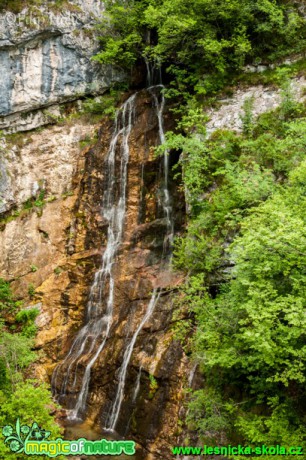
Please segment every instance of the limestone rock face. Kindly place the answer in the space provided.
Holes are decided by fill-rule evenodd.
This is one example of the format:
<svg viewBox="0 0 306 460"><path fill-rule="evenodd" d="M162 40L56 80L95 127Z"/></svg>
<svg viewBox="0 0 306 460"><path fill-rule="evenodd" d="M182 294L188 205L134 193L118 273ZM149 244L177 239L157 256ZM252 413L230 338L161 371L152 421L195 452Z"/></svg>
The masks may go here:
<svg viewBox="0 0 306 460"><path fill-rule="evenodd" d="M106 90L113 81L120 80L123 76L116 73L109 67L101 68L90 59L98 49L99 45L97 35L93 28L103 14L103 3L98 0L67 0L65 7L58 9L53 2L46 2L40 7L33 6L25 9L17 15L7 12L0 15L0 128L12 132L28 130L47 123L49 119L48 114L43 108L51 107L51 112L58 109L56 105L63 102L76 99L83 95L90 95L100 93Z"/></svg>
<svg viewBox="0 0 306 460"><path fill-rule="evenodd" d="M252 108L252 112L254 119L263 113L271 110L275 110L279 105L281 101L281 90L266 86L258 85L245 88L238 89L233 96L219 101L220 107L216 109L212 109L208 111L209 120L207 124L207 134L209 135L218 129L227 129L234 130L238 132L242 130L242 117L244 113L243 107L246 100L253 99ZM305 92L306 82L305 77L297 77L292 80L292 92L298 100L305 100Z"/></svg>
<svg viewBox="0 0 306 460"><path fill-rule="evenodd" d="M51 275L56 281L60 277L60 272L56 277L54 271L59 266L65 263L67 250L66 246L72 238L73 209L80 180L79 175L83 169L85 160L79 141L85 137L94 137L97 126L88 122L74 120L74 125L51 126L40 132L18 134L18 139L7 141L2 138L2 176L0 182L1 186L0 215L0 251L2 256L0 262L0 276L8 280L15 280L14 287L21 297L26 297L29 284L38 286Z"/></svg>
<svg viewBox="0 0 306 460"><path fill-rule="evenodd" d="M58 198L62 195L71 191L73 177L80 159L80 140L94 136L95 126L87 122L74 120L73 124L66 124L62 126L51 126L41 132L14 135L11 139L4 137L0 140L0 172L1 176L0 183L0 212L6 212L14 207L20 208L27 200L37 198L40 193L46 194L49 200Z"/></svg>

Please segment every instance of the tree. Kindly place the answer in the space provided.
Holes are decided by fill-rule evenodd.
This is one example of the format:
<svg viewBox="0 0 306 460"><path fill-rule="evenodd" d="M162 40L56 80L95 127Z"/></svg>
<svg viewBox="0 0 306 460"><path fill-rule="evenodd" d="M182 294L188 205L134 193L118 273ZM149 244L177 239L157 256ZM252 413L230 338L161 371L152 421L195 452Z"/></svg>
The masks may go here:
<svg viewBox="0 0 306 460"><path fill-rule="evenodd" d="M172 76L172 81L181 92L186 88L199 94L212 93L220 88L227 80L228 76L240 70L246 62L265 58L272 61L291 52L293 48L300 51L305 47L305 23L294 2L267 0L221 0L122 0L114 2L110 1L106 2L106 16L101 25L101 38L102 50L95 58L98 62L118 65L122 68L129 69L142 58L152 62L160 62Z"/></svg>
<svg viewBox="0 0 306 460"><path fill-rule="evenodd" d="M231 412L235 414L232 426L247 442L256 443L292 445L303 445L306 432L304 426L304 386L306 379L306 302L305 298L306 282L306 216L306 162L304 161L290 174L288 185L254 210L241 224L241 234L235 238L227 251L234 264L226 283L214 299L207 291L194 295L193 308L196 314L198 325L194 346L196 357L201 363L209 384L218 382L215 388L223 397L222 417L227 421ZM195 415L201 405L206 407L208 403L204 396L209 389L196 393L191 407ZM203 420L190 415L200 429Z"/></svg>

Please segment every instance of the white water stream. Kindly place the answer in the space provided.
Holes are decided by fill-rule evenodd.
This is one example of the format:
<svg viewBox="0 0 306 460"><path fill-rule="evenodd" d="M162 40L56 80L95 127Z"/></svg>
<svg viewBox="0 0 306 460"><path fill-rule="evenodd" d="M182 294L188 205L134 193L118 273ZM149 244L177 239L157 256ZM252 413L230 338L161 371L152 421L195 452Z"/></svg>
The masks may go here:
<svg viewBox="0 0 306 460"><path fill-rule="evenodd" d="M172 208L170 195L169 188L169 152L165 150L163 157L163 177L162 196L161 200L164 213L164 215L166 218L166 233L164 241L164 249L163 247L164 256L171 251L174 235L174 223L172 213ZM165 142L165 136L163 116L165 104L164 87L162 84L148 88L153 98L156 110L158 121L159 131L160 145L163 145ZM156 88L160 88L160 102L156 92Z"/></svg>
<svg viewBox="0 0 306 460"><path fill-rule="evenodd" d="M133 123L136 94L134 94L124 103L117 113L115 123L115 127L110 144L106 162L107 186L103 201L102 214L108 223L107 245L103 255L101 267L96 273L90 291L86 314L86 323L78 333L65 360L58 366L53 375L52 384L55 394L57 390L57 381L60 371L65 373L62 386L56 399L61 400L66 396L67 387L73 366L75 365L74 378L71 390L75 387L79 370L79 363L83 356L90 357L84 372L75 405L69 415L69 419L78 420L85 409L88 393L91 369L102 351L109 336L113 318L114 287L115 287L113 267L118 249L122 240L124 226L126 206L127 168L129 157L129 139ZM119 177L116 176L116 154L120 148L120 164ZM119 193L115 193L117 181L119 185Z"/></svg>
<svg viewBox="0 0 306 460"><path fill-rule="evenodd" d="M106 423L105 430L114 431L120 414L121 407L124 397L124 392L126 381L127 370L138 335L145 324L153 313L160 296L160 292L155 288L142 321L134 333L125 351L122 364L119 371L117 391L110 413ZM169 167L169 157L168 152L165 152L163 165L164 171L162 194L162 204L164 215L166 219L166 235L164 239L163 252L163 257L167 255L171 250L174 233L174 227L170 195L168 183ZM158 85L147 88L153 97L158 123L160 144L165 143L165 137L163 121L163 115L165 103L165 98L163 93L164 85ZM155 92L160 89L161 103ZM149 78L151 78L151 74L148 74Z"/></svg>
<svg viewBox="0 0 306 460"><path fill-rule="evenodd" d="M117 392L112 407L111 412L107 421L105 429L112 431L114 431L119 417L120 411L124 396L124 390L125 386L127 369L131 358L135 343L140 332L144 325L151 316L158 301L160 296L156 289L154 289L152 296L146 310L145 314L142 319L138 327L134 333L130 342L125 350L122 363L119 374Z"/></svg>
<svg viewBox="0 0 306 460"><path fill-rule="evenodd" d="M139 393L140 387L140 383L142 370L142 366L140 366L137 376L136 384L135 387L133 395L133 399L132 402L135 403L137 399Z"/></svg>
<svg viewBox="0 0 306 460"><path fill-rule="evenodd" d="M115 283L113 269L115 258L122 240L126 208L127 169L129 158L129 139L133 123L136 93L122 105L117 114L115 122L115 128L111 140L106 162L107 187L103 200L102 213L103 217L108 223L107 245L103 255L101 267L96 273L90 291L86 312L86 322L75 337L70 350L63 362L57 366L52 379L52 387L55 395L60 402L67 397L67 389L78 393L68 417L71 420L80 420L85 411L89 387L91 370L103 349L110 334L113 318L113 310ZM159 290L155 288L148 304L144 315L128 344L123 356L123 360L118 375L118 385L105 428L110 431L114 431L120 415L121 406L123 402L127 371L138 336L146 322L150 319L159 300L160 294ZM166 223L166 234L164 238L163 253L163 258L171 253L174 231L173 215L168 181L169 169L169 154L165 151L163 159L163 177L161 193L161 203ZM160 84L148 88L153 100L158 121L159 139L161 145L165 142L165 136L163 118L165 99L163 92L164 86ZM141 370L137 378L137 383L132 402L136 400L140 386ZM116 176L116 154L120 150L120 166L119 177ZM77 392L76 387L80 374L80 368L84 369L80 388ZM60 390L57 385L59 376L64 372L64 376ZM149 82L152 78L153 73L148 72ZM85 367L84 362L89 358Z"/></svg>

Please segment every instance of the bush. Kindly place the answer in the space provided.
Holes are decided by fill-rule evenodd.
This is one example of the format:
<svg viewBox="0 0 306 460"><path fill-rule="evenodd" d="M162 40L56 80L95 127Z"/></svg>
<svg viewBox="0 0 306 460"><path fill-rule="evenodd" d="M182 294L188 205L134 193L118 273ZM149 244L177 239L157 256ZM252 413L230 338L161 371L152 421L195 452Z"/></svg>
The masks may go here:
<svg viewBox="0 0 306 460"><path fill-rule="evenodd" d="M152 64L162 63L172 78L172 83L181 94L187 89L199 95L216 92L227 82L229 77L241 69L246 62L261 59L273 61L287 54L304 49L306 44L305 22L295 2L247 0L240 1L170 0L113 1L109 0L106 4L106 15L101 25L101 38L102 50L94 59L104 64L112 64L129 70L142 60Z"/></svg>

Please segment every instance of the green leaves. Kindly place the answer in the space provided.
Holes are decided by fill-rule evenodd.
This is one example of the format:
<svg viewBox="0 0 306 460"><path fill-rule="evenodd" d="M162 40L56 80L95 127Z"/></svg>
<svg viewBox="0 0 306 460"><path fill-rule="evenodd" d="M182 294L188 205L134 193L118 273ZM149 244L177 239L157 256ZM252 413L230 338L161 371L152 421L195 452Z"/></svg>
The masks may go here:
<svg viewBox="0 0 306 460"><path fill-rule="evenodd" d="M28 367L36 358L36 354L31 349L33 346L33 340L23 336L20 334L12 334L2 330L0 334L0 361L5 364L6 374L5 373L6 378L3 382L1 388L13 388L22 378L22 371Z"/></svg>
<svg viewBox="0 0 306 460"><path fill-rule="evenodd" d="M187 416L187 421L192 428L197 428L199 432L203 435L209 431L209 440L219 444L221 443L225 432L230 428L230 418L232 410L232 406L229 402L226 407L218 390L210 388L205 388L207 389L198 390L193 393L191 399L189 406L189 412Z"/></svg>
<svg viewBox="0 0 306 460"><path fill-rule="evenodd" d="M247 120L248 129L241 135L225 131L215 132L209 139L205 139L189 128L186 139L171 134L172 147L182 150L182 174L190 208L188 234L176 242L174 264L190 275L183 289L184 299L195 319L192 347L194 359L200 364L205 380L204 388L192 394L188 418L190 427L197 430L202 440L219 443L235 442L292 445L292 438L297 445L304 445L306 432L304 427L306 364L306 211L305 108L290 100L290 91L282 97L286 107L262 116L255 125L250 113Z"/></svg>
<svg viewBox="0 0 306 460"><path fill-rule="evenodd" d="M0 320L0 424L3 428L2 435L7 439L0 441L0 458L17 459L33 458L22 453L25 438L37 434L41 440L52 432L54 439L60 434L60 430L51 413L55 408L50 392L46 385L34 380L26 379L25 375L30 365L38 358L34 349L34 337L36 333L35 319L40 311L35 308L29 308L16 311L20 306L20 302L15 301L9 284L0 278L0 304L2 310ZM19 332L12 333L7 331L9 323L11 330L16 328ZM29 425L20 425L19 417L23 422ZM40 430L38 424L43 426L45 430ZM15 426L15 432L12 427Z"/></svg>
<svg viewBox="0 0 306 460"><path fill-rule="evenodd" d="M239 71L246 62L264 56L266 60L275 60L287 53L292 53L295 47L300 52L305 46L305 24L294 3L269 0L221 0L140 0L106 2L106 13L101 25L101 39L102 51L94 58L102 63L117 65L128 70L142 59L161 62L170 74L174 85L184 94L186 88L191 93L198 95L213 94L221 88L229 77Z"/></svg>
<svg viewBox="0 0 306 460"><path fill-rule="evenodd" d="M17 459L34 459L35 455L30 457L25 454L18 454L18 458L15 453L10 450L18 450L22 451L22 444L25 438L36 439L40 440L49 438L55 439L61 434L61 430L49 413L57 407L53 404L49 390L46 385L33 380L26 380L28 381L18 383L14 391L9 398L0 390L0 423L5 429L2 434L6 437L6 441L15 442L10 448L2 442L0 444L0 457L14 460ZM14 426L17 418L16 430L16 434L13 434L13 429L9 430L10 426ZM21 425L19 420L23 421ZM43 429L39 429L40 425Z"/></svg>
<svg viewBox="0 0 306 460"><path fill-rule="evenodd" d="M129 69L134 65L136 61L142 54L146 45L145 32L143 25L143 13L146 3L142 1L138 2L131 1L127 2L114 2L108 1L106 4L106 12L100 26L101 33L100 42L101 40L102 51L92 58L103 64L111 64L116 65L124 69Z"/></svg>
<svg viewBox="0 0 306 460"><path fill-rule="evenodd" d="M10 284L4 280L5 279L0 278L0 310L4 313L9 313L13 312L20 306L20 302L16 301L13 296L10 286Z"/></svg>

